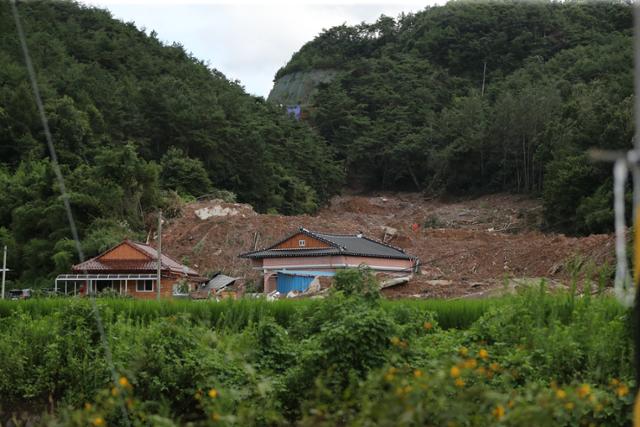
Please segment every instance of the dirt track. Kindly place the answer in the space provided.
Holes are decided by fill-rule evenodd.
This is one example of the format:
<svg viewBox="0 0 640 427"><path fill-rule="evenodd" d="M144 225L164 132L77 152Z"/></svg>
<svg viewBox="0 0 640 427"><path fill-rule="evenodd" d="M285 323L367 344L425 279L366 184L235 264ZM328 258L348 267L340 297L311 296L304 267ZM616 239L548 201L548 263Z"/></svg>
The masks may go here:
<svg viewBox="0 0 640 427"><path fill-rule="evenodd" d="M180 260L187 261L202 273L220 270L228 274L257 278L257 273L251 270L248 261L236 257L239 253L267 246L301 227L319 231L353 233L359 231L397 246L420 258L423 272L407 285L386 289L387 296L451 297L480 294L498 287L508 278L546 277L555 282L567 282L577 266L591 263L597 268L613 261L613 237L609 235L594 235L582 238L573 238L555 234L545 234L538 231L541 208L538 201L512 195L492 195L464 201L443 202L425 200L417 193L374 196L341 196L333 199L331 205L313 216L285 216L256 214L249 205L227 204L216 201L199 202L185 206L181 217L171 220L163 233L163 243L168 253ZM203 220L197 217L196 212L215 215Z"/></svg>

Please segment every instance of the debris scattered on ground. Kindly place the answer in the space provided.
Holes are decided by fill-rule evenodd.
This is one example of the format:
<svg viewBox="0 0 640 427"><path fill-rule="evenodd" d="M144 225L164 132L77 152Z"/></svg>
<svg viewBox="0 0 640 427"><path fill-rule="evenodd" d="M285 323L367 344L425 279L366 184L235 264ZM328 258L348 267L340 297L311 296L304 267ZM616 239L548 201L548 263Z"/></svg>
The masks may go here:
<svg viewBox="0 0 640 427"><path fill-rule="evenodd" d="M380 283L380 289L383 289L399 285L407 284L411 280L412 276L403 276L405 277L390 278Z"/></svg>
<svg viewBox="0 0 640 427"><path fill-rule="evenodd" d="M407 283L382 290L387 297L408 297L449 298L486 293L493 289L503 289L505 280L544 277L551 281L568 283L575 274L592 268L594 274L599 267L613 264L614 240L612 235L595 235L579 238L539 232L542 209L539 201L521 196L501 194L480 197L470 200L441 201L424 199L421 194L402 193L371 196L344 195L334 198L331 204L314 215L287 216L256 214L250 205L211 200L195 202L184 207L182 216L170 220L163 230L163 245L169 254L179 260L198 266L201 273L221 271L229 275L247 278L247 286L260 280L260 272L252 270L249 261L236 257L240 253L270 245L303 226L312 230L342 233L363 233L403 249L421 259L421 274L416 275ZM201 219L195 212L206 208L229 212L236 210L236 214L222 216L214 215Z"/></svg>
<svg viewBox="0 0 640 427"><path fill-rule="evenodd" d="M222 200L216 199L211 200L200 201L187 206L191 207L186 212L192 211L200 220L206 220L212 217L223 217L241 215L242 217L251 216L255 216L256 214L251 206L246 204L231 203L227 203Z"/></svg>

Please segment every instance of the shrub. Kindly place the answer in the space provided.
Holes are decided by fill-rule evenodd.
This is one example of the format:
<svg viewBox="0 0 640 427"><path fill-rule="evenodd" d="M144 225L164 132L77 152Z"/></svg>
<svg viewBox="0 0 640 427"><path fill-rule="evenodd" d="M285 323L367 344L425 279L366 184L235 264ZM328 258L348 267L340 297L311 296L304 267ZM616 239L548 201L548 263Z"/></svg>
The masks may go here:
<svg viewBox="0 0 640 427"><path fill-rule="evenodd" d="M348 296L361 296L370 299L376 299L380 297L380 293L379 284L371 271L366 266L362 266L357 269L347 269L338 271L334 277L332 289L336 292L341 292Z"/></svg>

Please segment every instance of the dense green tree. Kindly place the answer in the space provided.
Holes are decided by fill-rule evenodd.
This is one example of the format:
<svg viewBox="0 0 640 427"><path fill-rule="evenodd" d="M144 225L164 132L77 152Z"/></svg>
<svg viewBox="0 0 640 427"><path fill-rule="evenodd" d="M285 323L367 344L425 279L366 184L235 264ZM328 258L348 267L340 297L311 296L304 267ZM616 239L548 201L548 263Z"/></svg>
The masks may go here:
<svg viewBox="0 0 640 427"><path fill-rule="evenodd" d="M124 237L145 235L145 214L169 204L174 190L188 196L200 196L215 188L234 193L240 202L252 203L260 211L274 209L283 213L311 213L342 188L344 172L331 147L308 124L296 122L262 99L248 95L238 83L231 80L189 54L179 44L164 45L153 32L147 34L130 23L117 22L107 11L68 1L38 1L17 3L32 58L73 213L86 255L93 255ZM5 190L0 196L0 226L14 253L13 278L31 282L63 271L78 260L58 183L54 176L40 120L27 75L9 1L0 0L0 183Z"/></svg>
<svg viewBox="0 0 640 427"><path fill-rule="evenodd" d="M329 67L338 73L332 81L319 86L311 107L313 125L345 162L350 184L376 189L421 190L432 193L467 194L497 191L523 192L543 196L548 227L566 232L581 233L611 230L611 191L607 190L610 168L592 164L585 152L591 148L628 150L633 133L632 108L632 7L621 1L590 3L579 2L453 1L415 13L402 15L396 20L382 16L376 23L330 28L302 47L277 74L276 78L294 72Z"/></svg>
<svg viewBox="0 0 640 427"><path fill-rule="evenodd" d="M161 164L162 168L161 179L161 183L164 188L171 189L183 194L189 194L195 196L199 196L211 191L212 185L206 171L203 166L201 161L197 159L192 159L186 156L183 151L177 148L170 148L162 158Z"/></svg>

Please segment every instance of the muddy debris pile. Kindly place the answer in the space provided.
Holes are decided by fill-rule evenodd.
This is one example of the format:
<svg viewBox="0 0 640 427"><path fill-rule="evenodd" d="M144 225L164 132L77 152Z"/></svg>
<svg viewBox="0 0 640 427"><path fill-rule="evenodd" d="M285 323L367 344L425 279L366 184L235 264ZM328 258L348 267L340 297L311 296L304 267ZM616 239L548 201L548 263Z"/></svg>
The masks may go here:
<svg viewBox="0 0 640 427"><path fill-rule="evenodd" d="M286 216L256 213L250 205L213 200L199 201L183 207L181 216L167 221L163 235L163 245L169 254L205 273L221 271L228 275L247 277L247 284L259 282L260 272L253 270L248 260L237 258L240 253L269 246L302 227L321 232L354 233L360 232L403 249L421 260L421 274L415 275L409 283L387 288L383 292L389 297L431 297L445 298L489 294L504 285L505 280L529 278L546 278L551 281L568 282L572 277L605 268L613 263L613 235L595 235L579 238L539 232L542 210L539 201L515 195L498 194L467 200L442 201L425 199L421 194L403 194L381 194L372 196L346 195L335 197L330 204L315 215Z"/></svg>

